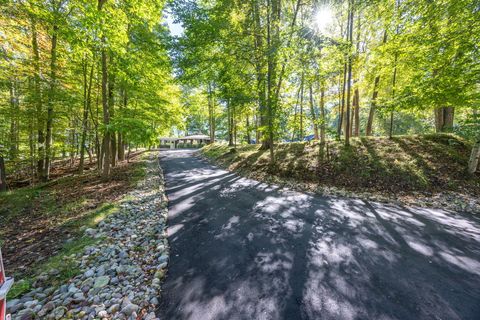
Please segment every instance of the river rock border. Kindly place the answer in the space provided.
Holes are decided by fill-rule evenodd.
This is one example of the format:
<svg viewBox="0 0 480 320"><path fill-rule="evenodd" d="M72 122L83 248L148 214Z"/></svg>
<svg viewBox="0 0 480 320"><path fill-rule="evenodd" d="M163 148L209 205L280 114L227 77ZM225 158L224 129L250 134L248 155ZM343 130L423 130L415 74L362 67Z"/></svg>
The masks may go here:
<svg viewBox="0 0 480 320"><path fill-rule="evenodd" d="M158 153L151 152L146 161L146 176L138 185L121 203L119 211L109 216L92 229L85 230L86 235L101 239L96 245L87 247L83 252L71 258L77 260L81 273L59 287L46 287L44 284L48 278L57 274L59 270L50 270L39 275L36 280L31 291L19 298L8 302L7 309L12 315L12 320L45 319L157 319L154 311L159 302L161 280L165 274L169 256L166 230L167 208L167 199L165 195L163 172L159 164Z"/></svg>

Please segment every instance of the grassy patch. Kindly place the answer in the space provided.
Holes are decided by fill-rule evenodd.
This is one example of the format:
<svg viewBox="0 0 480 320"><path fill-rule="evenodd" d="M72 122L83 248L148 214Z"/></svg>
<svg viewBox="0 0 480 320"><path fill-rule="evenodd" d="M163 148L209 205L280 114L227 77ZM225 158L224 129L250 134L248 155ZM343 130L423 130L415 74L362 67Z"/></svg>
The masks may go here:
<svg viewBox="0 0 480 320"><path fill-rule="evenodd" d="M55 269L59 272L54 276L50 276L45 284L47 287L56 286L79 274L78 263L75 257L76 254L81 252L88 246L94 245L101 240L88 237L81 237L73 240L73 241L66 243L60 252L43 263L33 266L32 270L39 270L39 273L46 272ZM12 299L20 296L30 290L37 274L30 274L15 282L8 294L8 299Z"/></svg>

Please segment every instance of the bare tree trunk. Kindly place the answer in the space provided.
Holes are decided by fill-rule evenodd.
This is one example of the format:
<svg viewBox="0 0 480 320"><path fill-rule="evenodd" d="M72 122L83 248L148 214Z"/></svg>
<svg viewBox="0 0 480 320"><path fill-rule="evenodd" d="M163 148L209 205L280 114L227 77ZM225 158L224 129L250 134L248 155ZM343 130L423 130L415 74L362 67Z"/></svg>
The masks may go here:
<svg viewBox="0 0 480 320"><path fill-rule="evenodd" d="M109 75L108 82L108 104L110 119L115 118L115 103L114 98L115 80L115 76L112 71ZM114 167L116 166L117 154L117 147L116 136L115 132L110 132L110 145L111 151L110 149L111 166ZM113 66L113 59L111 55L108 63Z"/></svg>
<svg viewBox="0 0 480 320"><path fill-rule="evenodd" d="M18 155L18 134L17 136L18 128L18 111L19 111L17 91L16 78L10 82L9 90L10 94L10 131L9 136L10 144L9 146L10 160L15 160Z"/></svg>
<svg viewBox="0 0 480 320"><path fill-rule="evenodd" d="M51 43L51 49L50 72L50 81L49 96L47 108L46 136L45 149L45 164L44 170L43 181L47 181L49 178L52 156L52 132L53 120L54 104L56 85L56 68L57 50L56 52L57 44L57 36L58 26L54 25Z"/></svg>
<svg viewBox="0 0 480 320"><path fill-rule="evenodd" d="M0 192L4 192L7 190L6 173L5 168L4 157L0 155Z"/></svg>
<svg viewBox="0 0 480 320"><path fill-rule="evenodd" d="M214 104L215 104L213 96L213 90L212 85L210 82L208 85L208 99L209 119L209 123L210 139L210 143L214 143L215 141L215 123Z"/></svg>
<svg viewBox="0 0 480 320"><path fill-rule="evenodd" d="M124 137L122 132L118 132L118 160L120 161L124 161L125 159L125 144ZM128 100L128 96L126 87L124 86L122 93L123 100L122 105L121 104L123 110L127 110Z"/></svg>
<svg viewBox="0 0 480 320"><path fill-rule="evenodd" d="M235 145L234 144L233 139L233 117L232 113L230 109L231 108L229 99L227 99L227 113L228 131L228 137L229 141L228 145L231 146Z"/></svg>
<svg viewBox="0 0 480 320"><path fill-rule="evenodd" d="M440 107L434 109L435 119L435 125L436 131L437 133L444 132L450 132L453 130L454 114L454 107Z"/></svg>
<svg viewBox="0 0 480 320"><path fill-rule="evenodd" d="M304 75L302 71L301 83L300 92L300 121L299 140L302 141L303 141L304 137L303 122L303 106L304 88Z"/></svg>
<svg viewBox="0 0 480 320"><path fill-rule="evenodd" d="M314 138L315 140L319 140L319 136L317 119L314 107L313 94L312 85L311 83L309 87L310 105L310 111L313 125L314 131Z"/></svg>
<svg viewBox="0 0 480 320"><path fill-rule="evenodd" d="M299 103L300 97L300 93L301 89L299 86L296 97L294 112L293 125L292 131L291 140L294 141L296 133L297 133L297 121L298 113L297 111Z"/></svg>
<svg viewBox="0 0 480 320"><path fill-rule="evenodd" d="M397 69L397 65L398 53L395 53L394 65L394 69L392 87L392 97L394 104L395 102L395 91L396 87ZM392 109L390 115L390 123L389 138L391 139L393 136L394 127L393 129L394 122L394 106L393 104Z"/></svg>
<svg viewBox="0 0 480 320"><path fill-rule="evenodd" d="M280 77L278 86L275 86L277 75L277 60L278 50L280 43L280 27L281 5L281 0L267 0L267 46L268 50L267 61L267 101L268 123L268 133L269 137L268 141L270 154L270 162L273 166L275 162L274 153L274 118L278 102L279 92L281 85L281 77Z"/></svg>
<svg viewBox="0 0 480 320"><path fill-rule="evenodd" d="M105 51L106 42L105 35L101 35L101 40L102 45L101 54L102 80L102 98L103 120L103 124L107 127L105 131L102 144L103 156L103 177L105 178L109 177L110 173L111 160L110 151L111 151L110 144L111 139L110 136L110 131L108 127L110 122L110 116L108 104L108 89L107 85L108 79L107 58L106 49ZM106 0L98 0L98 11L102 11L101 10Z"/></svg>
<svg viewBox="0 0 480 320"><path fill-rule="evenodd" d="M366 134L367 136L371 136L373 132L373 125L374 117L376 106L376 100L378 96L378 90L380 78L380 74L375 77L373 91L371 103L368 120L367 119ZM383 43L384 45L387 41L387 32L385 29L383 39Z"/></svg>
<svg viewBox="0 0 480 320"><path fill-rule="evenodd" d="M342 134L342 131L344 114L345 104L345 97L347 74L347 62L345 62L344 65L343 79L342 86L341 101L341 105L339 111L339 115L337 131L337 135L340 140L340 138ZM347 60L347 57L344 58Z"/></svg>
<svg viewBox="0 0 480 320"><path fill-rule="evenodd" d="M373 132L373 123L376 106L376 101L378 94L378 89L380 78L381 77L377 75L375 78L373 93L371 103L366 129L366 134L367 136L371 136Z"/></svg>
<svg viewBox="0 0 480 320"><path fill-rule="evenodd" d="M250 126L249 117L247 114L246 119L246 136L247 144L251 144L251 133Z"/></svg>
<svg viewBox="0 0 480 320"><path fill-rule="evenodd" d="M256 85L258 105L258 113L255 124L256 128L256 143L262 142L262 148L267 148L266 135L262 133L268 125L267 123L266 108L266 88L264 66L265 65L264 58L264 42L261 24L261 16L259 4L258 0L252 0L252 8L254 24L253 32L255 35L254 39L255 57Z"/></svg>
<svg viewBox="0 0 480 320"><path fill-rule="evenodd" d="M85 64L83 72L84 72L84 101L83 105L84 109L83 111L82 128L82 134L80 146L80 157L79 170L79 174L83 174L86 144L87 131L88 123L88 115L91 105L91 92L93 81L94 64L92 64L90 71L90 77L87 85L87 63L85 59Z"/></svg>
<svg viewBox="0 0 480 320"><path fill-rule="evenodd" d="M325 111L325 89L323 85L322 85L321 89L320 104L321 126L320 124L320 139L321 143L324 143L325 141L326 126Z"/></svg>
<svg viewBox="0 0 480 320"><path fill-rule="evenodd" d="M469 161L468 162L468 171L471 175L472 174L476 172L478 167L480 156L480 135L479 137L478 135L477 140L472 149Z"/></svg>
<svg viewBox="0 0 480 320"><path fill-rule="evenodd" d="M110 154L110 131L108 127L110 121L110 117L108 105L107 82L107 61L105 49L102 49L101 57L102 63L102 96L103 118L103 123L107 127L105 131L102 144L103 161L103 175L106 179L110 174L111 159ZM103 37L103 43L105 40Z"/></svg>
<svg viewBox="0 0 480 320"><path fill-rule="evenodd" d="M359 90L357 87L354 92L355 107L354 111L355 121L355 127L354 136L357 137L359 136L360 132L360 117L359 112L360 108L359 99Z"/></svg>
<svg viewBox="0 0 480 320"><path fill-rule="evenodd" d="M233 111L232 118L233 131L234 141L234 147L236 150L237 142L237 124L236 119L235 106L233 106L233 108L232 113Z"/></svg>
<svg viewBox="0 0 480 320"><path fill-rule="evenodd" d="M33 62L35 73L33 78L34 82L34 93L36 109L37 133L37 142L38 146L37 153L37 176L40 181L46 180L44 178L44 162L45 158L44 149L45 138L44 134L43 109L42 101L41 86L40 81L41 81L40 58L37 37L36 24L33 18L31 23L32 31L32 42L33 58Z"/></svg>
<svg viewBox="0 0 480 320"><path fill-rule="evenodd" d="M348 60L348 70L347 89L346 112L345 140L345 144L347 147L350 143L350 111L351 93L352 71L352 55L349 49L348 57L347 62ZM348 36L350 47L353 43L352 39L353 35L353 15L354 7L353 9L354 4L353 0L349 0L349 13Z"/></svg>

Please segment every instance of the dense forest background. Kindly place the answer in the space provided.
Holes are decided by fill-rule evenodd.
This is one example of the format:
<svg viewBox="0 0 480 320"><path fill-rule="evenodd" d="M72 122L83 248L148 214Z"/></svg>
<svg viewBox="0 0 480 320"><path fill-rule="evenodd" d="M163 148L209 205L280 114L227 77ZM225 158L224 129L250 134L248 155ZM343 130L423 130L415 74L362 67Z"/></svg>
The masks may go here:
<svg viewBox="0 0 480 320"><path fill-rule="evenodd" d="M480 2L473 0L447 1L402 0L340 1L277 0L200 0L178 1L146 0L99 1L75 0L4 1L1 9L0 28L0 166L2 175L25 178L25 183L48 180L53 160L65 160L83 172L86 161L93 164L106 177L117 161L122 161L132 147L156 145L159 136L189 133L205 133L214 139L225 139L232 145L244 143L262 143L262 148L270 150L270 162L275 164L275 143L309 140L316 140L321 148L330 139L342 139L347 147L352 137L405 135L444 132L457 134L473 144L468 171L476 171L480 151L480 67L479 60L480 26ZM172 36L165 18L167 13L182 31Z"/></svg>

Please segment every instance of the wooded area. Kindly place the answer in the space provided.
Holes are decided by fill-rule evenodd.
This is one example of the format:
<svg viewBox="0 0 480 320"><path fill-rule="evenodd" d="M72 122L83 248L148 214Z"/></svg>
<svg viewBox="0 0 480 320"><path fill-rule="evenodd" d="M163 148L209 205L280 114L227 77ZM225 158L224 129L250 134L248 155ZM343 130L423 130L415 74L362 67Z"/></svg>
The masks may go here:
<svg viewBox="0 0 480 320"><path fill-rule="evenodd" d="M184 88L183 96L188 108L190 131L205 130L202 126L208 120L211 136L225 137L231 145L241 142L261 142L265 149L270 149L271 164L275 162L274 143L316 139L322 147L327 139L344 139L345 145L349 145L351 137L405 135L438 132L452 132L476 143L471 157L469 171L474 172L478 164L479 107L479 6L475 1L428 1L408 0L374 1L310 1L253 0L249 1L202 1L174 2L173 10L185 30L175 43L175 62ZM209 104L208 111L201 107Z"/></svg>
<svg viewBox="0 0 480 320"><path fill-rule="evenodd" d="M161 131L169 132L170 125L180 123L179 88L173 79L171 64L167 54L168 30L162 23L163 1L124 1L116 3L104 0L92 1L74 1L62 0L40 1L10 1L2 5L0 23L1 51L0 153L1 161L6 160L7 174L14 174L30 181L48 181L53 161L69 159L70 166L77 165L79 174L83 172L87 156L89 163L95 162L98 169L106 178L116 162L124 160L131 147L141 144L148 145L155 141ZM1 167L0 171L4 174L5 168Z"/></svg>
<svg viewBox="0 0 480 320"><path fill-rule="evenodd" d="M467 170L472 173L477 170L480 153L479 80L480 7L476 1L466 0L454 1L392 0L388 1L232 0L167 1L157 0L88 1L84 0L23 0L6 2L1 8L0 29L1 44L0 99L0 184L3 191L9 176L23 179L25 183L48 180L53 162L63 160L82 173L88 160L107 178L112 167L134 146L157 144L159 135L175 135L180 131L209 134L212 140L225 139L232 145L243 143L261 143L264 149L270 149L270 163L275 164L275 143L318 139L321 151L327 139L343 139L347 147L352 137L421 134L436 132L452 132L472 142L473 147ZM169 32L173 24L182 30L175 36ZM173 19L168 24L166 14Z"/></svg>

